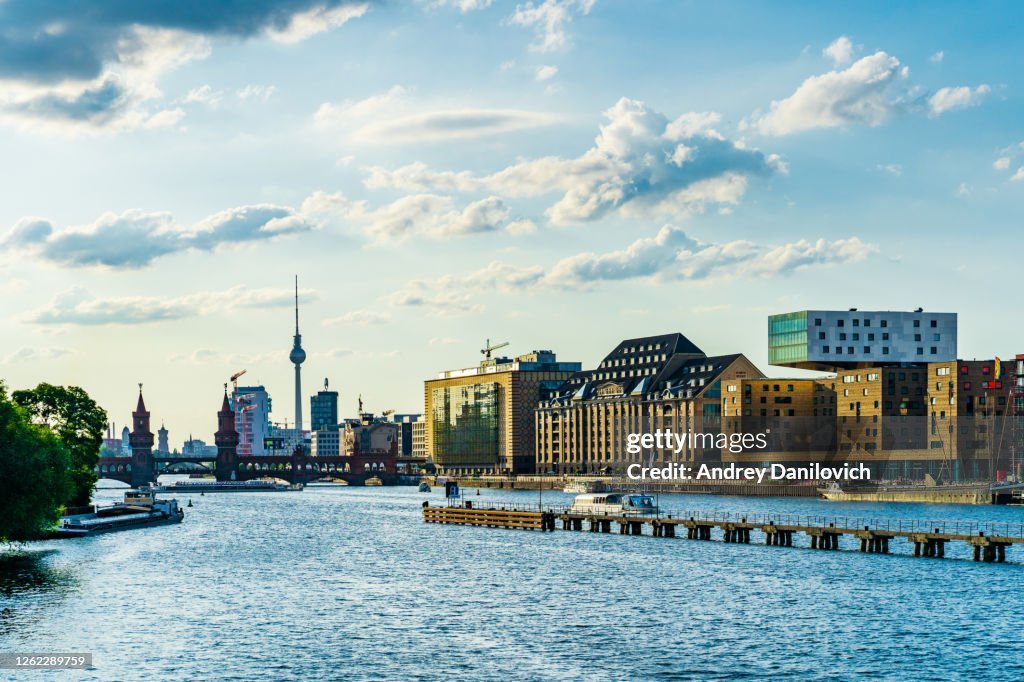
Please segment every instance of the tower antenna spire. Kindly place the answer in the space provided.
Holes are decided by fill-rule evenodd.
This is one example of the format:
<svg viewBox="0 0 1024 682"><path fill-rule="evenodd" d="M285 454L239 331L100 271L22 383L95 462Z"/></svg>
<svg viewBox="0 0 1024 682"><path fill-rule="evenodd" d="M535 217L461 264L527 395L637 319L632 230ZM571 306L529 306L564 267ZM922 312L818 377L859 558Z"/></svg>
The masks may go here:
<svg viewBox="0 0 1024 682"><path fill-rule="evenodd" d="M297 282L298 278L296 273L295 278L295 308L296 330L296 335L300 334L299 333L299 321L298 298L298 286Z"/></svg>

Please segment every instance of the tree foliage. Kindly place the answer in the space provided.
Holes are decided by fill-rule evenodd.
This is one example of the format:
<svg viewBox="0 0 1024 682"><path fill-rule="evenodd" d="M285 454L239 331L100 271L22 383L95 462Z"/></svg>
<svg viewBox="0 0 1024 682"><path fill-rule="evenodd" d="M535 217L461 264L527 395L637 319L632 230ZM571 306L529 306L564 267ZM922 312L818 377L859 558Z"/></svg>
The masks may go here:
<svg viewBox="0 0 1024 682"><path fill-rule="evenodd" d="M28 411L8 399L6 386L0 382L0 506L0 542L29 540L39 536L58 521L62 507L73 494L70 451L54 431L33 422Z"/></svg>
<svg viewBox="0 0 1024 682"><path fill-rule="evenodd" d="M65 445L70 456L71 495L62 502L70 506L89 505L97 477L95 470L97 465L104 432L107 424L107 414L83 389L75 386L67 387L42 383L33 389L16 391L11 395L15 403L26 410L34 424L47 428Z"/></svg>

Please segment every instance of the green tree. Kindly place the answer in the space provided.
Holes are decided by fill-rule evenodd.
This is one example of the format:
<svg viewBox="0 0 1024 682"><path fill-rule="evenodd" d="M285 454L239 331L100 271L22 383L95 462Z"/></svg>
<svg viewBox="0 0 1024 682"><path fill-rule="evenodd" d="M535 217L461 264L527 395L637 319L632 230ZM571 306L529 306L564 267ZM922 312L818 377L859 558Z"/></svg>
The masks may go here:
<svg viewBox="0 0 1024 682"><path fill-rule="evenodd" d="M32 423L27 411L14 403L8 398L6 386L0 382L0 505L0 542L29 540L38 537L59 520L61 506L72 496L70 453L54 432Z"/></svg>
<svg viewBox="0 0 1024 682"><path fill-rule="evenodd" d="M12 394L13 401L26 410L35 424L47 427L64 443L70 455L72 491L65 503L70 506L89 505L97 477L95 470L97 465L104 432L107 424L107 414L82 388L58 386L42 383L33 389L16 391Z"/></svg>

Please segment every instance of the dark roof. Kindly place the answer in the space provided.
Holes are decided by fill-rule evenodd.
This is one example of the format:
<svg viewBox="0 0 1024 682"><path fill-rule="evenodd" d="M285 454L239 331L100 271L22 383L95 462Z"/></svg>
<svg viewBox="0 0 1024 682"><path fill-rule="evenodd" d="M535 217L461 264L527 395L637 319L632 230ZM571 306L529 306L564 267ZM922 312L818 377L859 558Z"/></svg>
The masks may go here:
<svg viewBox="0 0 1024 682"><path fill-rule="evenodd" d="M651 393L659 395L669 392L672 396L693 397L700 393L704 387L718 379L722 372L743 354L728 354L687 360L671 370L664 373L655 380Z"/></svg>
<svg viewBox="0 0 1024 682"><path fill-rule="evenodd" d="M559 397L564 399L582 391L582 397L589 398L594 386L612 381L623 385L625 393L640 391L645 394L663 377L670 375L686 362L705 357L703 351L680 332L660 335L625 339L603 358L596 368L575 372L556 392ZM635 376L627 376L632 371Z"/></svg>

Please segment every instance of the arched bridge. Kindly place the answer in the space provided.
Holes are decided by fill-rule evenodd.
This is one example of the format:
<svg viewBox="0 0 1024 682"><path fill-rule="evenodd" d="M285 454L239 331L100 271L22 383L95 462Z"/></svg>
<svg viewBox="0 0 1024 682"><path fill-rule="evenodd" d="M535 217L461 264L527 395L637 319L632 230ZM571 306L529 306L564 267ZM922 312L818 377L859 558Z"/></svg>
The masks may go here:
<svg viewBox="0 0 1024 682"><path fill-rule="evenodd" d="M340 479L354 485L363 485L368 478L377 477L387 486L397 481L398 471L394 455L389 452L366 452L355 455L327 456L314 457L299 451L291 455L251 456L238 456L235 462L218 462L217 457L170 455L153 452L150 459L133 457L101 457L95 470L99 477L121 481L130 485L141 480L154 482L159 474L199 472L216 473L218 480L248 480L266 477L278 478L294 483L306 483L325 478Z"/></svg>

